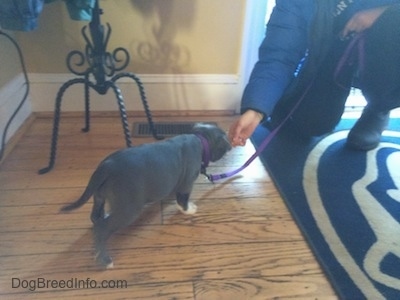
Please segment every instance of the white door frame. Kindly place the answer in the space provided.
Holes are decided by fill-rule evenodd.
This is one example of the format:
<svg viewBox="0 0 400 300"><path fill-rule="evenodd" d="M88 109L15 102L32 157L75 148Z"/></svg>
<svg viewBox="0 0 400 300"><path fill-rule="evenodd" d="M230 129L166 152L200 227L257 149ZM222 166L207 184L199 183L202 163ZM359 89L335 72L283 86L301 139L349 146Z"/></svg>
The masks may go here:
<svg viewBox="0 0 400 300"><path fill-rule="evenodd" d="M248 81L252 69L258 58L258 49L264 37L266 28L266 24L265 20L267 11L267 4L276 2L274 0L246 0L246 11L243 30L242 43L239 71L240 88L243 90ZM237 106L237 113L240 109L240 102ZM272 8L268 5L268 12Z"/></svg>

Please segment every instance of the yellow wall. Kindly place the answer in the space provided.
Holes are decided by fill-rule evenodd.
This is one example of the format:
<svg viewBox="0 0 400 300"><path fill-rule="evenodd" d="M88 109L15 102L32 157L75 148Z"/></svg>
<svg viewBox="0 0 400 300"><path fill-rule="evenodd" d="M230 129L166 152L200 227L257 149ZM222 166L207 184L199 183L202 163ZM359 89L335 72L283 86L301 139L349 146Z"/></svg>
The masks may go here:
<svg viewBox="0 0 400 300"><path fill-rule="evenodd" d="M240 65L240 55L246 0L106 0L99 2L104 11L102 18L103 23L109 22L112 28L112 32L108 50L112 51L117 47L125 47L131 55L131 61L126 71L142 74L238 74ZM39 18L39 28L31 33L19 32L15 34L26 56L28 71L32 73L68 73L65 63L66 56L72 50L84 50L84 43L80 31L87 22L70 20L64 1L57 1L50 4L46 4Z"/></svg>

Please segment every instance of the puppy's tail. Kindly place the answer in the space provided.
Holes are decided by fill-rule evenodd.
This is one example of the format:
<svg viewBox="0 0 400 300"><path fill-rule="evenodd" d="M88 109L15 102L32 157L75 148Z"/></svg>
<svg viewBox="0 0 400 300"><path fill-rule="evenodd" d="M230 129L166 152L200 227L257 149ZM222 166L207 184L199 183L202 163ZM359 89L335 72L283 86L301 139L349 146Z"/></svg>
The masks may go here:
<svg viewBox="0 0 400 300"><path fill-rule="evenodd" d="M78 208L84 205L90 198L99 187L103 184L106 179L107 176L105 174L101 169L97 169L93 174L90 179L88 184L85 190L81 196L78 200L70 204L64 206L59 210L62 212L67 212Z"/></svg>

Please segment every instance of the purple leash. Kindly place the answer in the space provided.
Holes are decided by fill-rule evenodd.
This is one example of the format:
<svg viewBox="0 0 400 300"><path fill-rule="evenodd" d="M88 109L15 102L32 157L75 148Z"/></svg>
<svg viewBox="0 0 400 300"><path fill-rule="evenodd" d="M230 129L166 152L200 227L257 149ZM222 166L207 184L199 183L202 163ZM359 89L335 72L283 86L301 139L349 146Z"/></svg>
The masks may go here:
<svg viewBox="0 0 400 300"><path fill-rule="evenodd" d="M334 78L337 85L343 88L346 88L343 85L339 83L337 79L339 76L346 63L353 58L352 55L354 55L354 49L358 50L357 51L358 57L358 63L359 73L363 73L364 69L365 59L364 47L365 48L365 33L361 33L354 36L349 44L346 49L338 63L338 64L334 72Z"/></svg>
<svg viewBox="0 0 400 300"><path fill-rule="evenodd" d="M213 183L219 180L224 178L228 178L233 176L240 172L247 167L264 151L267 146L293 114L299 106L307 94L311 87L314 81L314 78L305 90L302 95L283 120L279 124L276 128L271 131L256 150L254 154L240 167L232 171L215 175L209 174L206 173L206 169L210 160L209 156L210 152L208 142L205 138L200 135L196 135L200 138L203 146L203 160L201 170L201 174L203 174ZM352 51L358 44L359 64L362 71L363 67L364 57L363 52L364 42L362 33L353 39L342 56L334 73L334 78L338 78L337 77L344 66L345 62L349 60L351 56ZM336 83L340 86L342 85Z"/></svg>
<svg viewBox="0 0 400 300"><path fill-rule="evenodd" d="M221 179L231 177L235 175L243 170L251 164L263 151L273 138L278 133L279 129L283 126L284 122L280 123L278 127L277 127L263 140L262 144L258 147L253 155L240 167L239 168L232 171L215 175L209 174L203 174L213 183Z"/></svg>

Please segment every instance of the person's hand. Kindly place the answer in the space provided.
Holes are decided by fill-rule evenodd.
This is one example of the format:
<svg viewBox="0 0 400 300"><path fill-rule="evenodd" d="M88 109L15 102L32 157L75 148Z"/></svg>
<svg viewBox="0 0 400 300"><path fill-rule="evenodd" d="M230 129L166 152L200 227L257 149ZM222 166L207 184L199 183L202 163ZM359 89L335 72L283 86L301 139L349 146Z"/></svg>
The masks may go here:
<svg viewBox="0 0 400 300"><path fill-rule="evenodd" d="M376 8L362 11L355 14L347 23L341 33L341 37L344 38L351 36L352 34L359 33L371 27L375 22L381 15L389 6L384 6Z"/></svg>
<svg viewBox="0 0 400 300"><path fill-rule="evenodd" d="M248 110L240 116L230 127L228 135L232 146L243 146L246 144L246 140L251 136L258 125L263 118L263 114L253 110Z"/></svg>

